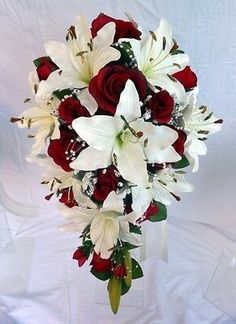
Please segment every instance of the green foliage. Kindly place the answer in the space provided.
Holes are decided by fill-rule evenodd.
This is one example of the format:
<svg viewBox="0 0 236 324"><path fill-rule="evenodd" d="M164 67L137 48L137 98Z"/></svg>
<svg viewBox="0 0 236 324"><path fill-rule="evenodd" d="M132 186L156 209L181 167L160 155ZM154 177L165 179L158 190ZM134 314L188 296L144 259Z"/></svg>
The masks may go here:
<svg viewBox="0 0 236 324"><path fill-rule="evenodd" d="M138 262L134 259L132 257L132 279L142 278L141 277L143 276L143 272L141 267Z"/></svg>
<svg viewBox="0 0 236 324"><path fill-rule="evenodd" d="M122 240L122 245L125 249L130 250L137 248L139 246L136 246L128 242L123 242Z"/></svg>
<svg viewBox="0 0 236 324"><path fill-rule="evenodd" d="M165 205L159 202L156 202L155 200L155 204L156 204L158 208L158 212L155 215L151 216L149 220L152 222L157 222L165 220L167 217L167 209Z"/></svg>
<svg viewBox="0 0 236 324"><path fill-rule="evenodd" d="M69 88L68 89L58 90L54 91L53 94L55 96L60 100L62 100L66 95L70 96L71 95L73 90Z"/></svg>
<svg viewBox="0 0 236 324"><path fill-rule="evenodd" d="M138 234L142 234L140 227L140 226L130 223L129 224L129 231L132 233Z"/></svg>
<svg viewBox="0 0 236 324"><path fill-rule="evenodd" d="M172 167L175 169L179 169L184 168L188 166L189 166L189 162L185 156L183 156L181 160L173 164Z"/></svg>
<svg viewBox="0 0 236 324"><path fill-rule="evenodd" d="M97 278L100 280L106 281L107 280L111 277L111 272L108 271L104 272L99 272L97 271L93 268L91 268L90 272Z"/></svg>
<svg viewBox="0 0 236 324"><path fill-rule="evenodd" d="M128 287L125 283L123 279L122 281L122 286L121 295L122 295L126 294L129 290L131 286Z"/></svg>

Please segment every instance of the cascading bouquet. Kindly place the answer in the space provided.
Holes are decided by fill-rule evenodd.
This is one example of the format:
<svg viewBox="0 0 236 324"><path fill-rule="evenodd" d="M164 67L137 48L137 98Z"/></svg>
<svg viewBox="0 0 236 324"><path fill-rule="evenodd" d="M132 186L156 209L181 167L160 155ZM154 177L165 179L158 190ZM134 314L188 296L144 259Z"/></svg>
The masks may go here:
<svg viewBox="0 0 236 324"><path fill-rule="evenodd" d="M91 273L99 279L108 281L108 288L111 307L115 314L118 310L121 296L129 290L133 279L140 278L143 274L140 265L131 255L130 250L141 246L142 223L146 221L156 222L166 219L166 207L173 199L180 200L179 193L192 191L192 186L185 182L183 169L190 164L194 173L198 170L199 155L205 155L207 150L204 142L210 134L221 129L222 120L215 118L206 106L196 107L196 96L198 91L196 74L190 69L188 56L180 49L177 43L172 37L171 27L165 20L161 20L159 27L146 38L133 20L125 21L100 14L89 27L84 17L78 16L75 25L70 27L66 36L66 44L53 41L45 43L46 55L33 61L37 70L30 73L29 79L35 98L35 106L24 111L19 117L10 119L21 127L36 130L30 137L34 139L31 153L28 158L46 166L47 171L41 183L48 185L50 192L45 199L50 199L53 195L59 198L61 211L68 222L61 227L67 231L80 232L81 244L75 252L73 256L81 267L91 256ZM31 102L29 97L24 102Z"/></svg>

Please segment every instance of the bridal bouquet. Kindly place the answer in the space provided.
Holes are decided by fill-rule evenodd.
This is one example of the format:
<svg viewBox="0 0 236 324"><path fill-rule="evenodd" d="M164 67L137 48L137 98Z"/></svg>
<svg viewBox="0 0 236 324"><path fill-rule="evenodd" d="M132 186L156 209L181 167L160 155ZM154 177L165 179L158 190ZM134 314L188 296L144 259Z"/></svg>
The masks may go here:
<svg viewBox="0 0 236 324"><path fill-rule="evenodd" d="M222 120L215 118L206 106L196 106L196 96L198 91L196 74L189 67L189 58L172 37L171 27L165 20L161 20L159 27L146 36L132 19L125 21L100 14L89 27L84 17L79 16L75 24L68 29L65 43L50 41L45 44L46 56L35 59L36 70L30 73L29 80L35 99L35 105L22 113L19 117L10 119L20 127L30 129L33 133L28 136L34 141L29 159L44 165L46 170L42 183L49 186L48 201L53 195L60 200L60 209L67 222L61 226L64 230L80 233L80 245L73 255L80 267L88 260L93 275L101 280L108 280L108 290L111 307L114 313L118 311L121 295L126 294L132 285L132 280L143 276L141 266L131 255L131 251L142 244L142 222L158 222L166 219L167 215L166 207L174 200L180 201L180 192L189 192L193 187L184 180L184 168L190 165L194 173L198 170L199 155L205 155L207 150L205 143L209 135L221 129ZM32 101L28 97L24 103Z"/></svg>

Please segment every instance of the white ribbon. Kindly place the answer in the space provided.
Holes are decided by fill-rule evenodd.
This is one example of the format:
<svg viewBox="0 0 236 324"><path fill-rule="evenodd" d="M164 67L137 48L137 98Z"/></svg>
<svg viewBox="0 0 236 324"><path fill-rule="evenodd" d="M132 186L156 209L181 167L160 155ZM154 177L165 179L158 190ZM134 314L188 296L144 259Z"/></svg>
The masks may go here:
<svg viewBox="0 0 236 324"><path fill-rule="evenodd" d="M144 261L150 257L155 256L160 259L166 262L168 262L168 257L167 234L167 224L165 219L164 221L158 222L153 222L145 221L142 225L142 245L140 249L140 262Z"/></svg>
<svg viewBox="0 0 236 324"><path fill-rule="evenodd" d="M17 202L10 197L6 192L1 182L0 183L0 203L5 209L18 216L25 217L30 217L35 216L38 214L38 210L36 206L31 205L27 205Z"/></svg>

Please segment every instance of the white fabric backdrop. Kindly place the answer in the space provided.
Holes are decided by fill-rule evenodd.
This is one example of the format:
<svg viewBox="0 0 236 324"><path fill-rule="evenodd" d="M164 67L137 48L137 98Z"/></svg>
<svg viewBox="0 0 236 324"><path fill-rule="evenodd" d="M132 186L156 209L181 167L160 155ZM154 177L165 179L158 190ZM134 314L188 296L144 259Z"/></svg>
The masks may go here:
<svg viewBox="0 0 236 324"><path fill-rule="evenodd" d="M234 96L236 92L236 0L231 0L96 0L0 0L0 150L0 181L11 198L24 204L37 205L40 216L25 220L5 210L13 239L13 243L20 257L12 266L19 267L19 262L24 261L23 268L30 278L23 290L14 295L0 287L0 324L63 324L122 323L211 324L229 324L234 322L230 317L206 301L202 295L208 284L211 275L223 250L236 254L235 186L236 180L235 127L236 117ZM54 205L43 200L44 192L40 185L40 171L36 166L27 164L23 158L29 151L31 141L26 138L26 133L9 124L8 120L10 116L18 115L25 107L22 101L31 95L27 80L28 72L33 69L32 59L44 55L43 43L48 40L64 40L66 28L72 24L76 15L83 13L91 21L100 11L121 18L125 18L124 13L129 11L146 32L158 26L160 18L165 18L172 24L175 37L182 48L190 55L193 69L197 72L200 87L199 104L208 104L217 116L224 119L223 132L217 134L208 140L209 154L200 160L200 171L196 174L188 174L187 179L197 187L194 193L184 195L182 202L173 204L169 209L169 264L151 258L144 263L145 276L143 287L144 307L129 307L123 304L117 316L112 316L108 304L96 304L92 291L97 288L96 280L88 274L88 268L77 269L76 263L70 258L78 243L78 236L58 232L56 226L63 221ZM7 254L4 248L0 254L0 283L7 280L11 281L12 268L5 269ZM3 205L0 211L0 218L5 214Z"/></svg>

